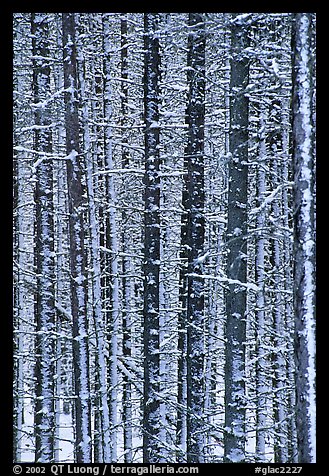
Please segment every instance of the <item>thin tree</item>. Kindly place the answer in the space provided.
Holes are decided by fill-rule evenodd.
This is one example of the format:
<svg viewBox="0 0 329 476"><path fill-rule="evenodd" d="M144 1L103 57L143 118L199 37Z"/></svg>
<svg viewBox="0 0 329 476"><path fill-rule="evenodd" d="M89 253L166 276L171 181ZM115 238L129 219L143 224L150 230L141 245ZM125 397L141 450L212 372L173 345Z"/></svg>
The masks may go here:
<svg viewBox="0 0 329 476"><path fill-rule="evenodd" d="M263 207L259 212L257 216L257 230L255 257L255 268L256 282L259 289L256 298L256 331L257 335L256 350L257 354L256 371L256 392L257 396L256 419L257 423L256 438L256 450L258 461L265 461L266 426L267 418L267 397L268 385L266 371L267 366L265 344L266 324L265 317L266 313L265 308L265 283L266 274L265 265L265 250L266 240L264 234L266 219L266 211ZM267 115L266 106L262 104L261 108L259 122L259 154L258 156L259 164L257 172L257 191L258 207L261 207L265 199L266 185L266 174L265 170L266 160L266 123Z"/></svg>
<svg viewBox="0 0 329 476"><path fill-rule="evenodd" d="M188 248L187 235L188 211L188 177L186 172L183 176L182 201L182 209L180 229L180 250L179 293L180 311L178 315L178 341L177 345L178 355L177 380L177 412L176 435L176 443L180 450L177 455L177 462L186 461L187 437L187 362L187 298L188 294L187 283ZM184 153L184 171L187 172L188 162L188 156ZM187 110L186 117L185 121L187 121Z"/></svg>
<svg viewBox="0 0 329 476"><path fill-rule="evenodd" d="M228 189L227 258L227 275L229 279L237 282L246 283L247 275L247 187L248 171L246 163L248 159L248 100L246 89L249 79L249 58L246 50L249 46L248 21L244 20L244 16L238 15L231 20L231 48L230 107L230 134L229 138L230 158L228 166L229 185ZM238 284L229 284L226 296L226 337L225 360L225 422L224 445L224 461L229 462L243 462L245 458L245 417L246 413L245 376L246 307L246 287Z"/></svg>
<svg viewBox="0 0 329 476"><path fill-rule="evenodd" d="M145 131L145 153L144 198L145 204L144 217L144 306L143 315L144 319L143 336L144 358L144 389L143 412L143 462L159 462L160 456L159 440L160 434L160 411L159 388L160 361L159 346L159 277L160 255L160 182L159 171L160 165L159 142L159 52L159 43L156 33L158 22L158 14L145 13L144 18L144 109Z"/></svg>
<svg viewBox="0 0 329 476"><path fill-rule="evenodd" d="M34 160L40 158L33 153L33 145L29 154L23 149L34 140L35 122L34 114L31 115L31 98L30 94L33 77L33 68L31 72L29 57L31 53L31 14L14 14L14 46L13 65L14 69L13 82L14 91L13 102L14 115L13 120L13 142L17 147L13 161L14 169L13 183L14 227L14 291L13 314L14 346L13 427L13 439L14 461L20 462L24 454L24 438L26 426L24 398L27 389L34 391L32 380L31 381L32 386L27 386L27 378L30 374L27 370L27 362L25 350L27 342L32 340L29 336L31 330L35 336L35 301L32 289L35 289L36 279L34 264L34 248L35 204L34 199L35 181L31 179L31 166Z"/></svg>
<svg viewBox="0 0 329 476"><path fill-rule="evenodd" d="M63 59L65 103L66 154L69 213L70 259L71 289L71 308L73 324L73 357L75 396L75 418L76 458L77 462L91 462L91 413L89 363L89 357L86 284L87 284L85 251L84 190L82 181L83 163L80 149L79 130L79 106L77 86L78 82L77 70L75 13L62 13L63 41Z"/></svg>
<svg viewBox="0 0 329 476"><path fill-rule="evenodd" d="M273 199L272 204L271 216L273 221L273 229L272 236L270 241L272 249L270 259L272 266L272 273L275 293L273 299L273 346L275 350L273 357L273 377L272 381L274 389L275 398L273 402L274 417L277 430L274 436L274 447L275 461L283 463L287 461L287 454L288 446L286 438L287 432L286 391L287 383L285 351L287 338L286 333L286 325L284 315L283 282L284 280L281 272L282 268L282 241L279 234L276 229L280 224L282 213L280 207L282 203L282 194L277 192L277 196ZM276 130L276 124L280 118L276 118L277 112L275 101L272 101L272 109L271 114L273 122L272 127L273 129L269 139L269 146L271 155L271 183L274 189L279 189L282 182L281 171L280 151L281 147L281 130Z"/></svg>
<svg viewBox="0 0 329 476"><path fill-rule="evenodd" d="M33 86L35 127L34 148L38 153L35 169L36 184L35 193L36 215L36 230L35 253L37 277L36 314L36 338L35 345L36 363L35 372L36 382L35 395L36 399L35 410L35 434L36 438L35 459L36 463L54 462L54 440L55 418L54 406L55 346L54 334L56 313L55 308L55 269L54 246L53 173L52 161L49 157L52 152L52 134L51 130L52 118L49 100L51 95L50 86L51 63L49 45L49 28L50 16L46 14L31 13L31 24L33 64Z"/></svg>
<svg viewBox="0 0 329 476"><path fill-rule="evenodd" d="M301 463L315 462L316 456L315 371L315 246L314 187L314 150L313 95L313 66L311 44L311 32L312 18L311 14L298 13L293 17L292 36L292 126L294 181L293 199L294 205L294 300L295 326L296 400L296 423L299 459Z"/></svg>
<svg viewBox="0 0 329 476"><path fill-rule="evenodd" d="M92 277L93 320L94 324L97 350L95 356L96 375L95 380L97 391L96 397L97 401L96 410L98 416L94 418L97 423L97 436L94 437L94 462L107 462L111 460L110 449L110 424L107 389L106 343L105 336L105 325L102 313L102 307L100 279L101 273L99 243L99 224L96 203L96 195L97 185L96 178L93 178L93 170L92 149L90 127L90 115L87 101L86 66L84 51L82 43L77 45L78 55L78 66L79 82L81 95L85 100L82 106L82 122L85 162L86 178L86 184L88 199L88 205L90 245L90 256L92 272Z"/></svg>
<svg viewBox="0 0 329 476"><path fill-rule="evenodd" d="M123 357L129 360L131 356L131 325L132 321L131 316L131 311L133 295L132 280L129 274L132 268L131 258L128 253L129 249L129 239L131 239L125 227L122 231L122 244L124 256L122 262L122 288L124 305L122 311L122 349ZM121 107L122 147L122 168L129 168L128 132L125 128L128 119L129 111L128 102L129 98L128 91L128 34L127 13L120 19L121 45ZM133 458L132 449L132 385L130 380L125 373L123 376L123 414L124 452L125 463L131 463ZM128 181L125 175L123 177L123 183L126 196L124 199L127 203L129 199ZM124 207L122 211L122 221L126 227L129 222L129 215Z"/></svg>

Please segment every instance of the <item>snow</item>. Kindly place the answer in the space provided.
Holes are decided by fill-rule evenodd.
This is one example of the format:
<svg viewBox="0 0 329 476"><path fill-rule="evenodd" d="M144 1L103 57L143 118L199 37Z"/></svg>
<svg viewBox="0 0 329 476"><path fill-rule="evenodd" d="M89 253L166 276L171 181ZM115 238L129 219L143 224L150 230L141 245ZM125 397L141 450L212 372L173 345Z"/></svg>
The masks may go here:
<svg viewBox="0 0 329 476"><path fill-rule="evenodd" d="M79 155L78 152L73 149L72 150L68 155L63 158L63 160L70 161L70 160L74 161L77 156Z"/></svg>
<svg viewBox="0 0 329 476"><path fill-rule="evenodd" d="M267 196L259 207L254 208L250 210L249 215L255 215L262 211L271 203L275 200L278 194L285 188L291 188L294 184L294 182L287 182L277 186L272 192L269 192Z"/></svg>
<svg viewBox="0 0 329 476"><path fill-rule="evenodd" d="M237 227L233 230L233 236L239 236L243 233L242 232L241 228Z"/></svg>
<svg viewBox="0 0 329 476"><path fill-rule="evenodd" d="M209 251L207 252L201 256L200 256L194 260L194 265L198 265L204 263L209 256L210 256L210 252Z"/></svg>
<svg viewBox="0 0 329 476"><path fill-rule="evenodd" d="M233 463L239 463L244 461L245 459L245 455L243 451L241 449L235 448L236 449L231 449L230 453L227 456L228 459Z"/></svg>
<svg viewBox="0 0 329 476"><path fill-rule="evenodd" d="M73 425L72 419L70 415L65 415L61 411L59 421L59 442L58 442L60 458L60 462L67 463L74 462L74 448ZM33 404L33 400L26 393L24 400L24 416L26 432L23 432L22 443L22 457L21 462L34 462L35 458L34 449L34 444L32 444L34 423Z"/></svg>
<svg viewBox="0 0 329 476"><path fill-rule="evenodd" d="M257 287L254 283L248 282L250 283L245 283L235 279L231 279L224 276L221 276L206 274L188 273L187 276L196 277L204 279L215 280L219 282L226 283L230 285L234 285L235 284L239 286L255 292L259 291L258 285Z"/></svg>

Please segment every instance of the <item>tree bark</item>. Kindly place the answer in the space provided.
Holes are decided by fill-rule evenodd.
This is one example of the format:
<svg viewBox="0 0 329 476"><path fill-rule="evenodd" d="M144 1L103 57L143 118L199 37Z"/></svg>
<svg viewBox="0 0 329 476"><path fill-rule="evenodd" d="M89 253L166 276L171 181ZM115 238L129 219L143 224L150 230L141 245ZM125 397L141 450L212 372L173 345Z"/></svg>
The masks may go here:
<svg viewBox="0 0 329 476"><path fill-rule="evenodd" d="M256 283L259 289L256 298L256 331L257 335L256 348L257 355L256 370L256 393L257 397L256 416L257 425L256 436L256 452L258 461L265 461L266 424L267 420L267 399L268 385L266 373L267 363L265 345L266 328L265 313L265 250L266 240L264 236L266 219L266 211L262 208L257 217L257 229L255 267ZM259 208L262 205L265 198L266 186L266 174L265 170L266 160L266 129L267 115L266 106L262 106L260 114L259 129L259 163L257 173L257 204Z"/></svg>
<svg viewBox="0 0 329 476"><path fill-rule="evenodd" d="M124 208L122 211L122 221L125 225L121 235L122 245L124 256L122 262L122 286L123 298L122 321L122 352L123 356L128 362L131 357L132 349L132 339L131 335L133 299L134 299L133 282L130 275L132 271L132 260L129 255L129 247L132 241L131 232L129 229L130 221L129 213ZM128 147L128 131L127 127L129 116L129 109L128 102L129 98L128 79L128 33L127 14L120 19L121 42L121 110L122 144L122 168L129 168L130 156ZM123 421L124 443L124 453L125 463L131 463L133 458L132 407L132 383L126 374L123 374ZM124 174L122 179L123 183L124 196L123 199L125 203L129 202L130 193L129 186L129 181Z"/></svg>
<svg viewBox="0 0 329 476"><path fill-rule="evenodd" d="M33 59L33 77L34 111L36 129L34 138L35 142L34 146L36 151L41 152L35 165L36 185L35 192L36 214L36 233L35 254L37 274L36 317L36 339L35 343L36 363L35 373L36 379L35 431L36 439L35 463L46 463L54 462L54 443L55 413L54 409L55 343L54 335L56 314L55 307L55 276L53 202L53 169L52 160L46 156L52 152L52 138L51 127L52 119L50 107L47 103L51 93L50 88L49 37L49 16L45 14L31 14L31 24Z"/></svg>
<svg viewBox="0 0 329 476"><path fill-rule="evenodd" d="M229 169L227 244L228 251L227 266L227 278L246 283L247 275L247 188L248 172L246 163L248 159L248 98L246 94L246 89L249 79L249 59L245 50L249 45L249 37L248 28L245 22L237 18L232 20L231 41L231 49L232 53L230 87L230 135L229 139L230 153ZM224 445L224 461L229 462L245 462L245 416L246 412L245 379L246 306L246 287L235 284L229 284L226 296L226 312L227 316L226 327L225 370L225 422Z"/></svg>
<svg viewBox="0 0 329 476"><path fill-rule="evenodd" d="M187 57L188 73L187 77L188 85L188 102L186 120L188 127L188 140L185 153L187 161L187 229L188 269L187 292L187 365L186 369L187 377L187 462L204 462L204 362L205 357L204 340L205 323L204 318L204 278L197 276L202 274L205 252L204 248L205 230L204 208L205 204L204 179L204 132L205 110L205 35L203 14L190 13L189 17L188 58Z"/></svg>
<svg viewBox="0 0 329 476"><path fill-rule="evenodd" d="M144 18L144 47L145 51L144 96L145 131L145 151L144 200L145 204L144 217L144 319L143 340L144 350L144 374L143 459L145 463L157 463L161 457L159 444L160 434L160 411L159 388L160 363L159 344L159 278L160 256L160 184L159 169L160 165L159 142L159 79L160 75L159 68L160 59L159 54L159 43L156 33L158 18L157 14L145 13Z"/></svg>
<svg viewBox="0 0 329 476"><path fill-rule="evenodd" d="M117 448L118 436L117 423L118 375L118 361L117 363L118 349L119 319L119 294L118 237L116 211L115 209L116 201L116 192L113 174L106 174L106 186L108 205L109 248L111 249L110 270L111 308L108 325L110 338L110 354L109 365L110 387L110 412L111 434L111 461L117 461ZM110 126L108 125L111 119L112 113L111 69L110 46L110 26L108 14L103 14L104 52L104 116L107 123L104 130L104 145L106 169L110 171L114 170L114 165L112 147L112 131Z"/></svg>
<svg viewBox="0 0 329 476"><path fill-rule="evenodd" d="M96 345L95 361L96 371L95 380L97 405L95 409L97 425L97 436L94 437L94 462L107 462L111 460L110 445L110 424L107 388L107 377L105 327L102 311L101 286L100 279L101 273L99 243L99 218L97 214L96 199L97 182L93 175L92 146L89 127L90 119L86 94L86 66L82 46L83 45L79 45L79 58L78 65L81 96L85 98L85 102L82 106L82 123L84 147L86 178L86 182L88 201L90 248L90 256L92 272L92 298L93 318L95 331Z"/></svg>
<svg viewBox="0 0 329 476"><path fill-rule="evenodd" d="M69 213L70 255L71 290L71 300L73 327L73 360L75 393L76 457L77 462L91 462L91 411L89 365L88 322L87 323L86 263L84 237L85 233L84 212L84 188L82 182L83 165L79 139L79 123L77 82L77 67L75 33L75 13L62 13L63 39L63 57L65 101L66 152Z"/></svg>
<svg viewBox="0 0 329 476"><path fill-rule="evenodd" d="M314 203L314 139L313 106L312 102L313 92L313 70L311 44L311 14L297 13L293 19L292 42L292 82L293 86L292 107L292 122L294 182L294 282L295 339L296 389L296 423L299 458L300 463L316 462L316 419L315 406L316 402L315 377L315 230Z"/></svg>

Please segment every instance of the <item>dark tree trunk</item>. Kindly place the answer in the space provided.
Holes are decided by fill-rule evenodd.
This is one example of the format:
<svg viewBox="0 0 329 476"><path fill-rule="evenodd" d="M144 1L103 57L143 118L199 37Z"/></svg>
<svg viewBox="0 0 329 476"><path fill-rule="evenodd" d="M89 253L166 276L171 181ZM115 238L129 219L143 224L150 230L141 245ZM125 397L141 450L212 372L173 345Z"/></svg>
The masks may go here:
<svg viewBox="0 0 329 476"><path fill-rule="evenodd" d="M145 152L144 199L145 203L144 240L144 329L143 333L144 351L144 376L143 457L145 463L158 462L161 456L159 445L160 425L159 374L160 370L159 339L159 278L160 256L160 186L159 169L160 165L159 150L159 103L159 43L155 33L158 21L157 14L146 14L144 16L144 37L145 59L144 95L145 133Z"/></svg>
<svg viewBox="0 0 329 476"><path fill-rule="evenodd" d="M205 109L205 41L204 20L202 14L190 13L189 19L188 56L187 60L188 68L188 104L186 118L188 126L188 140L185 153L187 168L187 223L186 238L188 254L187 307L187 456L187 462L204 462L204 357L204 279L198 276L203 271L205 229L204 208L204 131Z"/></svg>
<svg viewBox="0 0 329 476"><path fill-rule="evenodd" d="M246 93L249 77L249 61L245 49L249 46L248 27L241 21L232 19L231 36L231 52L232 50L230 89L230 134L229 138L230 156L228 174L229 178L228 203L227 247L228 251L227 264L227 275L229 279L236 280L246 284L247 274L247 183L248 175L246 163L248 159L248 100ZM225 372L225 423L224 446L224 458L226 462L243 462L245 458L245 353L246 327L246 287L235 284L229 284L226 296L226 312L227 316L226 327Z"/></svg>
<svg viewBox="0 0 329 476"><path fill-rule="evenodd" d="M78 96L77 91L77 68L75 34L75 14L66 12L62 15L63 37L63 56L65 99L65 118L66 140L69 217L71 292L71 303L73 326L73 357L75 397L76 451L76 462L91 462L91 413L89 367L88 330L86 300L86 279L84 239L84 210L85 206L84 199L84 189L82 181L83 159L80 151L79 132Z"/></svg>

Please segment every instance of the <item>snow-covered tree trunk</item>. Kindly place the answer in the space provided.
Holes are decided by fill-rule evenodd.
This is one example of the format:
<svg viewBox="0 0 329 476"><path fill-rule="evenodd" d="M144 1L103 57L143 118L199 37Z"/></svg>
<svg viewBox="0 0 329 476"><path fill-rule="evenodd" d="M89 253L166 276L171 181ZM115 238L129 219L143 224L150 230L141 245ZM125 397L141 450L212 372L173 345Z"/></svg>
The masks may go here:
<svg viewBox="0 0 329 476"><path fill-rule="evenodd" d="M290 199L291 194L287 187L284 187L282 193L282 206L284 234L283 245L283 261L285 264L284 276L285 292L288 296L293 288L293 280L292 265L288 266L287 263L291 263L292 257L291 222L290 218L291 216ZM289 125L290 105L290 99L289 96L282 98L281 104L282 142L282 183L288 183L291 164L289 153L289 141L290 129ZM294 322L292 298L287 297L285 300L285 315L287 339L288 344L287 353L287 379L290 385L294 380L295 371L294 354L293 347L294 349ZM295 390L292 385L288 393L287 426L287 440L288 462L296 462L297 449L296 428L296 420L294 416L295 403L296 399ZM290 87L290 81L287 87Z"/></svg>
<svg viewBox="0 0 329 476"><path fill-rule="evenodd" d="M164 270L160 268L159 283L159 306L160 310L159 317L159 336L160 346L159 351L161 356L160 361L159 378L160 386L159 384L160 406L160 441L166 443L167 427L166 423L169 409L167 407L166 402L163 396L168 389L167 378L167 373L168 369L167 360L168 358L165 351L164 344L168 335L168 324L169 320L168 313L168 304L165 285L165 274ZM160 255L163 260L166 252L166 245L167 245L165 236L160 236ZM166 445L161 448L161 454L159 459L161 463L166 463L169 457ZM166 230L164 225L161 235L166 235ZM163 196L163 190L161 190L161 196ZM163 205L161 202L161 209Z"/></svg>
<svg viewBox="0 0 329 476"><path fill-rule="evenodd" d="M275 462L287 463L287 451L288 447L287 440L286 390L287 385L286 366L286 360L285 356L287 343L286 326L284 314L284 305L283 290L284 276L282 272L282 244L280 228L282 227L282 214L281 210L282 198L282 193L278 192L271 203L272 234L271 238L272 250L270 259L272 264L272 281L274 285L273 308L273 336L272 340L273 344L273 371L272 380L275 394L275 398L273 402L274 418L276 429L274 436L274 446ZM281 163L280 158L282 143L281 131L276 132L278 120L277 114L276 101L273 100L271 110L273 131L270 140L271 166L270 170L271 178L271 184L274 190L280 190L280 186L282 182L281 173Z"/></svg>
<svg viewBox="0 0 329 476"><path fill-rule="evenodd" d="M110 335L110 412L111 434L111 461L117 461L117 446L118 434L117 423L118 375L118 361L117 363L118 351L119 317L119 295L118 236L116 212L116 194L113 171L114 167L112 148L112 131L109 125L112 114L111 68L110 49L110 27L108 14L104 14L103 19L104 45L104 116L107 124L104 130L104 142L105 160L106 168L109 172L106 176L108 198L109 206L109 244L111 252L110 267L111 291L111 306L110 321L108 324Z"/></svg>
<svg viewBox="0 0 329 476"><path fill-rule="evenodd" d="M189 20L188 55L187 59L188 71L187 75L188 87L188 101L186 117L188 128L188 136L186 150L188 183L187 188L187 235L188 257L187 321L187 462L204 462L204 425L205 421L204 412L204 333L205 329L204 318L204 281L201 276L205 257L204 243L205 237L205 226L204 209L205 203L204 180L204 132L205 110L205 30L203 14L189 13Z"/></svg>
<svg viewBox="0 0 329 476"><path fill-rule="evenodd" d="M257 424L256 435L256 452L258 461L265 461L265 449L266 427L268 409L267 406L267 395L268 389L266 372L267 362L265 357L266 353L266 347L265 298L265 246L266 240L264 236L266 219L266 212L265 207L261 208L257 216L257 226L256 249L255 265L256 283L259 289L256 298L256 332L257 336L256 347L257 356L256 369L256 393L257 397L256 410L256 420ZM257 177L257 206L261 207L265 198L266 186L266 121L267 117L266 110L266 106L262 106L259 122L259 147Z"/></svg>
<svg viewBox="0 0 329 476"><path fill-rule="evenodd" d="M294 181L294 300L295 326L296 400L296 421L299 459L301 463L316 462L316 419L315 358L316 354L315 345L315 228L314 205L314 131L312 98L313 94L313 81L314 73L312 61L311 40L311 14L299 13L293 17L292 46L292 77L293 85L292 108L292 124Z"/></svg>
<svg viewBox="0 0 329 476"><path fill-rule="evenodd" d="M186 186L183 184L183 198L182 203L184 210L181 219L181 237L180 258L181 262L180 267L179 290L180 309L178 317L178 342L177 346L178 352L178 365L177 378L178 380L177 403L176 445L182 450L177 454L177 461L180 462L186 461L185 457L186 453L187 433L186 423L187 421L186 415L187 409L187 366L186 362L187 346L187 275L187 212L186 195L187 193Z"/></svg>
<svg viewBox="0 0 329 476"><path fill-rule="evenodd" d="M34 306L34 293L36 278L34 266L34 250L35 206L34 199L35 177L30 174L35 157L32 145L30 153L23 149L32 143L35 117L31 113L31 88L33 67L29 58L31 54L30 34L31 30L30 13L23 28L19 28L24 14L15 14L13 19L14 23L14 49L13 62L14 70L13 85L14 89L13 104L14 109L13 122L13 141L15 145L13 179L14 243L14 289L13 330L14 334L13 361L14 365L13 400L13 461L20 462L24 457L24 439L25 431L24 423L25 419L26 393L33 389L33 383L29 384L26 379L32 375L28 372L27 361L27 344L33 340L29 337L31 331L35 332ZM29 72L27 75L24 65L27 65Z"/></svg>
<svg viewBox="0 0 329 476"><path fill-rule="evenodd" d="M160 435L160 420L159 381L160 364L159 343L159 281L160 259L160 184L159 169L160 165L159 142L159 60L159 42L156 32L158 21L158 14L145 13L144 18L144 69L144 97L145 141L145 152L144 199L145 203L144 218L144 317L143 339L144 351L144 399L143 404L144 408L143 423L143 462L154 463L159 462L161 456L159 443Z"/></svg>
<svg viewBox="0 0 329 476"><path fill-rule="evenodd" d="M178 387L177 392L177 413L176 436L176 445L182 450L177 455L177 462L186 462L187 436L187 344L187 317L188 283L187 278L188 256L188 240L187 236L188 218L188 177L187 175L188 161L187 153L184 156L184 170L182 192L182 209L180 229L180 251L179 294L180 310L178 316L178 341L177 345L178 355L177 383Z"/></svg>
<svg viewBox="0 0 329 476"><path fill-rule="evenodd" d="M36 312L36 338L35 345L36 363L35 372L36 382L35 395L36 399L35 410L35 425L36 445L35 462L54 462L54 440L55 418L54 408L55 346L54 334L56 313L55 308L55 268L54 247L53 172L52 160L49 156L52 152L52 112L49 105L51 64L49 45L49 14L31 14L32 47L33 59L33 86L35 126L34 147L38 154L34 165L36 182L35 194L36 214L36 236L35 251L37 278Z"/></svg>
<svg viewBox="0 0 329 476"><path fill-rule="evenodd" d="M24 160L27 155L23 152L17 152L16 158L17 164L16 172L17 182L15 186L14 207L17 220L16 226L17 230L14 244L16 252L14 259L14 264L16 287L14 297L14 323L13 327L15 336L14 345L14 416L13 427L14 439L14 461L20 462L24 456L24 428L26 393L30 391L26 379L27 375L26 356L30 331L36 332L36 322L34 322L34 295L31 291L35 289L36 277L34 270L34 242L35 216L34 191L34 180L31 180L31 165L34 159ZM26 144L30 133L14 138L16 144ZM19 91L22 93L23 88Z"/></svg>
<svg viewBox="0 0 329 476"><path fill-rule="evenodd" d="M228 166L229 185L228 189L227 260L227 278L246 283L247 275L247 186L248 172L246 163L248 159L248 98L246 94L249 78L249 58L246 50L249 45L249 38L248 27L243 15L237 15L231 21L231 49L232 53L230 87L230 158ZM246 287L235 284L229 284L226 296L226 339L225 362L225 422L224 445L224 458L226 462L243 462L245 458L245 420L246 406L245 383L245 352L246 330Z"/></svg>
<svg viewBox="0 0 329 476"><path fill-rule="evenodd" d="M92 274L92 286L93 314L96 342L96 352L95 356L97 391L98 391L97 400L98 404L96 409L99 426L98 429L98 446L95 457L97 453L97 462L107 462L111 460L110 449L110 425L107 388L107 374L105 332L105 325L102 313L102 305L100 279L101 273L99 243L99 230L98 217L96 209L96 198L97 182L93 175L94 170L92 158L92 146L89 127L90 121L90 116L86 99L86 86L84 52L79 44L78 65L80 90L81 96L85 98L85 102L82 106L82 122L85 162L88 203L90 236L90 254Z"/></svg>
<svg viewBox="0 0 329 476"><path fill-rule="evenodd" d="M78 82L75 31L75 13L62 13L63 41L63 59L65 102L66 153L69 213L70 253L71 291L71 300L73 328L73 357L75 396L75 416L76 458L77 462L91 462L91 411L89 365L89 355L87 309L87 298L86 287L87 283L85 250L84 189L82 181L83 167L82 155L80 151L79 130L79 119L77 83Z"/></svg>
<svg viewBox="0 0 329 476"><path fill-rule="evenodd" d="M131 275L132 271L132 261L129 255L129 245L131 242L131 233L128 232L129 216L126 209L122 209L122 222L124 226L121 237L124 256L122 262L122 289L123 297L122 320L122 350L123 358L129 360L131 358L132 346L131 336L133 299L134 299L133 282ZM129 160L128 137L127 124L129 111L128 104L129 97L128 92L128 34L127 15L122 17L120 21L121 43L121 105L122 149L122 168L129 168ZM124 373L123 378L123 409L124 455L125 463L131 463L133 458L132 411L132 384L128 376ZM130 195L128 187L129 183L125 175L122 176L123 186L124 202L128 203Z"/></svg>
<svg viewBox="0 0 329 476"><path fill-rule="evenodd" d="M65 256L65 244L67 244L67 220L62 218L67 208L65 180L66 166L64 160L54 161L54 209L56 212L54 216L55 238L56 268L56 295L55 293L57 318L56 321L56 331L58 336L60 336L65 332L67 323L62 322L62 315L59 310L66 308L70 311L68 300L64 298L67 285L67 260ZM71 373L65 374L65 360L62 354L66 355L67 341L58 337L56 344L56 366L55 411L56 424L55 427L55 446L54 461L60 461L61 450L60 431L62 407L66 409L67 401L63 402L64 395L69 393L66 383L71 378ZM62 155L65 148L65 128L63 122L63 108L55 108L57 127L56 134L54 134L54 150L56 154ZM62 46L61 19L59 15L55 17L56 27L56 42L59 59ZM63 90L63 72L61 66L55 69L54 82L56 90ZM61 101L62 106L65 101Z"/></svg>

